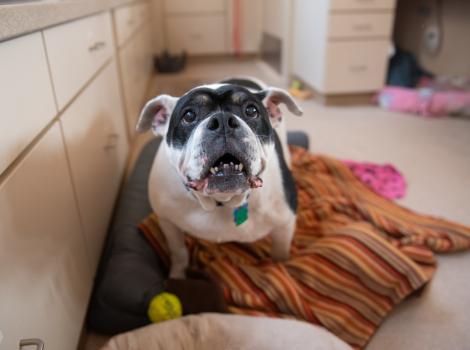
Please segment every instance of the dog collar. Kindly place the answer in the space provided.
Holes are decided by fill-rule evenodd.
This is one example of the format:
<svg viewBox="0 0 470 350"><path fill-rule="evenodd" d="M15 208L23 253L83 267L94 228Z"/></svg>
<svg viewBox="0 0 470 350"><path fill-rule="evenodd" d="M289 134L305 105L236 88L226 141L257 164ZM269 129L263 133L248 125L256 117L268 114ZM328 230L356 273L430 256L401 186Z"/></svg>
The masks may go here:
<svg viewBox="0 0 470 350"><path fill-rule="evenodd" d="M233 213L234 221L235 225L238 226L242 224L246 221L248 220L248 202L247 202L242 205L234 209Z"/></svg>

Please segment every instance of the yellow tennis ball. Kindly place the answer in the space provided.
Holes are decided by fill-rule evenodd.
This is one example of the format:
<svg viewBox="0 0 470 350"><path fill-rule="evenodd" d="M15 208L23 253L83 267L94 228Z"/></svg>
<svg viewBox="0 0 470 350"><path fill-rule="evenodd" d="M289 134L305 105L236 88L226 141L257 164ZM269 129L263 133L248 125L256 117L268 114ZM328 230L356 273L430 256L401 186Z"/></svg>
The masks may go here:
<svg viewBox="0 0 470 350"><path fill-rule="evenodd" d="M148 312L148 316L151 321L155 323L177 318L182 316L182 306L180 301L176 295L167 292L163 292L155 296L151 301L149 305Z"/></svg>

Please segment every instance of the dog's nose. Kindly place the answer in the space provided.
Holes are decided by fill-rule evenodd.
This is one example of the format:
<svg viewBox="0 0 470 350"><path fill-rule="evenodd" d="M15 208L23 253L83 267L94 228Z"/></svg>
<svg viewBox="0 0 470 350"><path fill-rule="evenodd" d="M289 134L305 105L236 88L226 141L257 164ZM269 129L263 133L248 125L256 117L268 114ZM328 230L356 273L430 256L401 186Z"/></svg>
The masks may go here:
<svg viewBox="0 0 470 350"><path fill-rule="evenodd" d="M240 126L239 122L235 116L231 114L220 113L213 116L212 116L207 125L207 128L212 131L216 131L222 128L222 127L227 131L231 129L236 129Z"/></svg>

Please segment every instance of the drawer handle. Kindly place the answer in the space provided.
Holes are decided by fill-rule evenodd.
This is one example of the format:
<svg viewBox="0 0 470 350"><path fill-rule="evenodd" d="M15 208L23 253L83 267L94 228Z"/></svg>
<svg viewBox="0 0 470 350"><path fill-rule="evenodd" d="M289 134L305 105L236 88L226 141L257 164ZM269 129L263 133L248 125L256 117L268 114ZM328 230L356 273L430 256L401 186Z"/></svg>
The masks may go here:
<svg viewBox="0 0 470 350"><path fill-rule="evenodd" d="M367 65L353 65L349 67L349 70L352 72L363 72L367 70Z"/></svg>
<svg viewBox="0 0 470 350"><path fill-rule="evenodd" d="M116 148L118 142L119 136L119 135L115 133L112 133L108 135L108 141L106 145L104 147L105 150L110 150Z"/></svg>
<svg viewBox="0 0 470 350"><path fill-rule="evenodd" d="M24 339L20 340L19 349L21 350L23 347L28 346L36 346L36 349L39 350L43 350L44 348L44 342L40 339L36 338L32 338L30 339Z"/></svg>
<svg viewBox="0 0 470 350"><path fill-rule="evenodd" d="M99 42L96 42L89 47L88 50L90 52L96 51L105 47L106 46L106 42L102 41L97 41Z"/></svg>
<svg viewBox="0 0 470 350"><path fill-rule="evenodd" d="M370 23L364 23L362 24L357 24L353 25L353 30L358 31L369 31L373 28L372 27Z"/></svg>

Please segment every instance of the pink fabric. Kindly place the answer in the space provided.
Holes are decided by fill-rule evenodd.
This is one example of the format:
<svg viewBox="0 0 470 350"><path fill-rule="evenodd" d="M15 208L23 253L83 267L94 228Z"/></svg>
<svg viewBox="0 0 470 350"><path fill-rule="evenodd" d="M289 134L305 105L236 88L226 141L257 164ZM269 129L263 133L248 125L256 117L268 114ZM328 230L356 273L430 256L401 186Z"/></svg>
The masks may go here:
<svg viewBox="0 0 470 350"><path fill-rule="evenodd" d="M388 199L397 199L405 196L407 187L405 178L403 176L393 165L389 164L381 165L365 162L358 162L350 160L345 160L343 161L360 180L373 190L378 194Z"/></svg>
<svg viewBox="0 0 470 350"><path fill-rule="evenodd" d="M470 91L461 91L457 90L449 91L437 91L431 88L412 89L408 88L387 86L380 90L376 98L377 103L382 107L391 110L402 112L407 112L417 114L428 117L436 117L454 114L466 114L470 113Z"/></svg>

